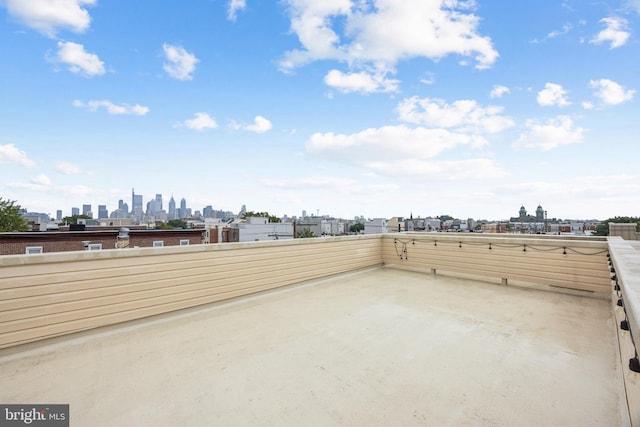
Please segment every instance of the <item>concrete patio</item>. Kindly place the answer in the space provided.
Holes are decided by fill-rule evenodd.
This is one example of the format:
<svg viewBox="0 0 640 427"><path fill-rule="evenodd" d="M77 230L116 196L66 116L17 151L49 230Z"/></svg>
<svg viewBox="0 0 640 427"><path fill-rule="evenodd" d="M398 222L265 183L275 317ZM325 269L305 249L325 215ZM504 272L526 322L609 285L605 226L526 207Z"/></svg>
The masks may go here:
<svg viewBox="0 0 640 427"><path fill-rule="evenodd" d="M0 350L0 403L44 402L70 404L71 426L186 425L233 426L422 425L623 426L629 423L615 323L610 300L541 291L388 268L366 269L221 302Z"/></svg>

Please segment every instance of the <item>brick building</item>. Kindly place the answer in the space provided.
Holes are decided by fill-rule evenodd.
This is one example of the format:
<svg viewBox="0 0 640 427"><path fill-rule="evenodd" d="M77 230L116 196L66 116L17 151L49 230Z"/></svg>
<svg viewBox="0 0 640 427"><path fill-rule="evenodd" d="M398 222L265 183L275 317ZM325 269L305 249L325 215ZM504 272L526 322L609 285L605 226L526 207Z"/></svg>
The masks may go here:
<svg viewBox="0 0 640 427"><path fill-rule="evenodd" d="M92 229L83 231L18 232L8 233L0 233L0 255L61 252L68 251L95 250L103 250L128 247L156 247L199 244L203 243L203 229L149 230L127 229L122 235L119 229Z"/></svg>

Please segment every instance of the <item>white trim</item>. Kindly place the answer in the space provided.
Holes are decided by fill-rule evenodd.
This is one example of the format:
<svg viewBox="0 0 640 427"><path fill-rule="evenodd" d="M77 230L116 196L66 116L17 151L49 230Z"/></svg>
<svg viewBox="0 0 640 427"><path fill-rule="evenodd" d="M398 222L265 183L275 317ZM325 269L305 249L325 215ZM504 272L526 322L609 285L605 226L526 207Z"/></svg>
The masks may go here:
<svg viewBox="0 0 640 427"><path fill-rule="evenodd" d="M159 240L157 241L153 241L153 247L162 247L164 246L164 242L163 240Z"/></svg>
<svg viewBox="0 0 640 427"><path fill-rule="evenodd" d="M29 255L34 254L39 254L43 253L43 247L41 246L27 246L25 252L25 254Z"/></svg>
<svg viewBox="0 0 640 427"><path fill-rule="evenodd" d="M189 239L180 239L180 246L186 246L190 244L190 243Z"/></svg>

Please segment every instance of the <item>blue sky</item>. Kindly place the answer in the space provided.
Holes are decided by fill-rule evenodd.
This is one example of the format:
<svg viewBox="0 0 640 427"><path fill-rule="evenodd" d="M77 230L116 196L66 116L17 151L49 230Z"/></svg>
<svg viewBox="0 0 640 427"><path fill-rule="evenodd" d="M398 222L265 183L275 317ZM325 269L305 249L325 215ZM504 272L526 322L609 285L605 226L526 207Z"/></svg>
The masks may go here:
<svg viewBox="0 0 640 427"><path fill-rule="evenodd" d="M196 211L206 205L237 212L241 206L278 215L300 215L302 210L349 218L358 215L373 217L447 215L501 220L515 215L522 204L531 212L541 203L551 218L606 218L617 215L640 215L640 112L638 101L640 86L640 0L586 2L581 0L521 2L490 0L191 0L187 2L76 0L0 0L0 197L12 199L32 211L69 214L72 206L105 204L111 212L121 198L130 204L131 187L147 201L157 193L184 199Z"/></svg>

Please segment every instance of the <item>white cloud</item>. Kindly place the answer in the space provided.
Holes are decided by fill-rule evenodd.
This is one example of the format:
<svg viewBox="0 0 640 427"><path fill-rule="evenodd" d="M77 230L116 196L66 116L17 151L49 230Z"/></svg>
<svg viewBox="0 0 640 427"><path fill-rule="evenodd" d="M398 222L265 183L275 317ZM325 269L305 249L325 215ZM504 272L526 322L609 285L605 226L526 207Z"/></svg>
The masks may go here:
<svg viewBox="0 0 640 427"><path fill-rule="evenodd" d="M313 176L309 177L288 179L270 179L266 178L259 181L266 186L283 189L302 189L315 188L338 189L358 184L357 180L348 178L343 178L320 176Z"/></svg>
<svg viewBox="0 0 640 427"><path fill-rule="evenodd" d="M504 95L510 93L510 89L508 87L501 85L494 85L494 86L490 93L490 98L494 99L495 98L500 98Z"/></svg>
<svg viewBox="0 0 640 427"><path fill-rule="evenodd" d="M553 38L566 34L570 31L572 30L572 25L568 23L564 25L563 24L562 30L554 30L547 34L547 38Z"/></svg>
<svg viewBox="0 0 640 427"><path fill-rule="evenodd" d="M518 182L511 182L495 189L500 194L519 198L522 194L526 194L529 200L538 200L543 201L545 207L554 205L556 209L563 204L566 210L573 210L578 215L587 215L591 218L595 217L606 218L611 215L611 205L617 210L621 207L632 213L634 208L629 208L629 194L638 194L640 190L640 175L613 175L599 175L556 177L548 181ZM594 203L594 195L598 195L598 203ZM550 217L556 215L550 213Z"/></svg>
<svg viewBox="0 0 640 427"><path fill-rule="evenodd" d="M91 100L86 103L79 100L73 100L73 106L80 108L85 108L89 111L94 112L103 107L110 115L133 115L144 116L149 112L149 108L138 104L132 105L127 104L117 105L108 100Z"/></svg>
<svg viewBox="0 0 640 427"><path fill-rule="evenodd" d="M80 174L84 171L78 166L74 164L68 162L62 161L60 161L56 163L55 169L56 171L65 175L69 175Z"/></svg>
<svg viewBox="0 0 640 427"><path fill-rule="evenodd" d="M56 187L56 190L62 193L65 197L74 196L83 196L83 197L92 195L92 196L96 194L96 189L91 187L80 184L75 184L77 185L73 185Z"/></svg>
<svg viewBox="0 0 640 427"><path fill-rule="evenodd" d="M260 181L264 186L280 190L302 190L306 191L313 190L326 191L335 194L352 194L361 196L368 194L375 194L379 195L381 192L396 191L401 188L396 184L369 184L360 182L356 179L321 176L312 176L308 177L280 179L261 179Z"/></svg>
<svg viewBox="0 0 640 427"><path fill-rule="evenodd" d="M591 80L589 84L591 88L596 89L595 96L601 99L602 102L609 105L616 105L632 99L636 91L631 89L628 90L619 84L609 79L601 79L599 80Z"/></svg>
<svg viewBox="0 0 640 427"><path fill-rule="evenodd" d="M582 107L586 110L590 110L594 108L594 104L592 102L588 101L583 101L582 103Z"/></svg>
<svg viewBox="0 0 640 427"><path fill-rule="evenodd" d="M231 21L236 21L236 16L238 11L243 11L246 7L246 0L230 0L228 6L228 10L227 19Z"/></svg>
<svg viewBox="0 0 640 427"><path fill-rule="evenodd" d="M541 90L537 95L537 102L542 106L567 106L571 104L566 97L567 91L560 85L552 83L545 83L545 89Z"/></svg>
<svg viewBox="0 0 640 427"><path fill-rule="evenodd" d="M30 168L35 166L35 162L28 158L27 154L23 151L18 149L14 144L7 144L3 145L0 145L0 164L14 163Z"/></svg>
<svg viewBox="0 0 640 427"><path fill-rule="evenodd" d="M419 80L420 82L427 85L431 85L435 83L435 77L434 73L430 72L425 72L423 77Z"/></svg>
<svg viewBox="0 0 640 427"><path fill-rule="evenodd" d="M37 185L44 186L50 186L51 184L51 180L44 174L40 174L36 176L32 178L31 178L30 182Z"/></svg>
<svg viewBox="0 0 640 427"><path fill-rule="evenodd" d="M267 119L259 115L254 118L254 124L246 126L245 130L258 133L263 133L269 131L272 127L272 123Z"/></svg>
<svg viewBox="0 0 640 427"><path fill-rule="evenodd" d="M190 80L194 77L192 75L195 70L195 66L199 61L194 54L187 52L182 46L176 46L165 43L163 45L163 49L166 61L163 65L163 68L170 76L179 80Z"/></svg>
<svg viewBox="0 0 640 427"><path fill-rule="evenodd" d="M191 129L201 131L205 129L213 129L217 127L217 124L214 118L210 117L208 113L202 112L195 113L195 118L186 120L184 121L183 125Z"/></svg>
<svg viewBox="0 0 640 427"><path fill-rule="evenodd" d="M515 125L514 120L501 115L503 108L495 106L482 107L474 100L461 100L455 101L451 104L447 104L444 100L436 99L412 97L404 100L396 107L401 121L433 127L456 128L461 131L468 131L480 133L497 133Z"/></svg>
<svg viewBox="0 0 640 427"><path fill-rule="evenodd" d="M483 138L449 131L445 129L429 129L421 127L411 128L403 125L367 129L358 133L352 134L317 133L312 135L305 144L308 153L321 156L342 159L351 159L360 163L380 160L394 157L419 158L432 158L446 150L465 145L480 146L486 144Z"/></svg>
<svg viewBox="0 0 640 427"><path fill-rule="evenodd" d="M338 70L333 69L327 73L324 79L325 84L338 90L344 93L356 92L366 94L366 93L387 92L397 92L399 81L385 78L385 73L377 73L371 74L364 71L360 72L356 72L344 73Z"/></svg>
<svg viewBox="0 0 640 427"><path fill-rule="evenodd" d="M468 159L453 161L439 161L433 159L446 151L461 147L477 148L486 145L487 141L480 136L451 132L445 129L410 128L404 125L368 129L354 134L317 133L311 136L305 144L307 154L316 157L322 157L338 162L364 168L374 173L389 176L409 176L439 180L452 180L473 178L493 178L505 175L505 172L490 159Z"/></svg>
<svg viewBox="0 0 640 427"><path fill-rule="evenodd" d="M640 14L640 0L626 0L624 3L624 7L632 10L639 14Z"/></svg>
<svg viewBox="0 0 640 427"><path fill-rule="evenodd" d="M450 161L438 161L423 159L392 159L369 164L369 167L377 173L390 176L406 176L437 181L447 181L492 179L505 177L509 174L491 159L480 158L478 159L470 159Z"/></svg>
<svg viewBox="0 0 640 427"><path fill-rule="evenodd" d="M76 33L81 33L87 30L89 27L91 19L87 10L82 7L86 5L89 6L96 4L96 0L5 0L4 3L10 15L14 18L31 28L49 37L54 37L59 29L67 29Z"/></svg>
<svg viewBox="0 0 640 427"><path fill-rule="evenodd" d="M527 131L521 134L518 140L513 145L514 148L530 149L529 148L539 149L546 151L562 146L582 142L585 132L585 128L575 127L571 117L562 115L548 120L545 124L534 120L528 120L526 124Z"/></svg>
<svg viewBox="0 0 640 427"><path fill-rule="evenodd" d="M7 184L7 187L33 191L49 191L51 186L51 180L44 174L40 174L31 178L28 183L20 182L11 182Z"/></svg>
<svg viewBox="0 0 640 427"><path fill-rule="evenodd" d="M589 42L593 44L599 44L609 42L610 44L610 49L621 47L626 43L630 35L628 28L628 23L626 19L619 17L610 17L606 18L603 18L600 22L605 24L606 28L600 32L593 38Z"/></svg>
<svg viewBox="0 0 640 427"><path fill-rule="evenodd" d="M71 72L89 77L105 74L104 62L100 60L96 54L86 52L83 45L77 43L60 41L57 43L58 49L57 56L55 61L61 63L66 64Z"/></svg>
<svg viewBox="0 0 640 427"><path fill-rule="evenodd" d="M297 35L302 48L286 52L280 62L281 69L286 72L316 60L336 60L349 63L350 67L374 68L383 77L393 69L398 61L415 57L424 57L437 60L451 54L456 54L465 57L473 57L477 69L489 68L499 56L492 43L491 39L478 33L479 18L470 12L475 2L447 0L405 0L401 1L379 0L375 2L342 0L286 0L291 20L291 31ZM360 80L364 77L356 72L341 75L334 73L333 78L352 75Z"/></svg>

